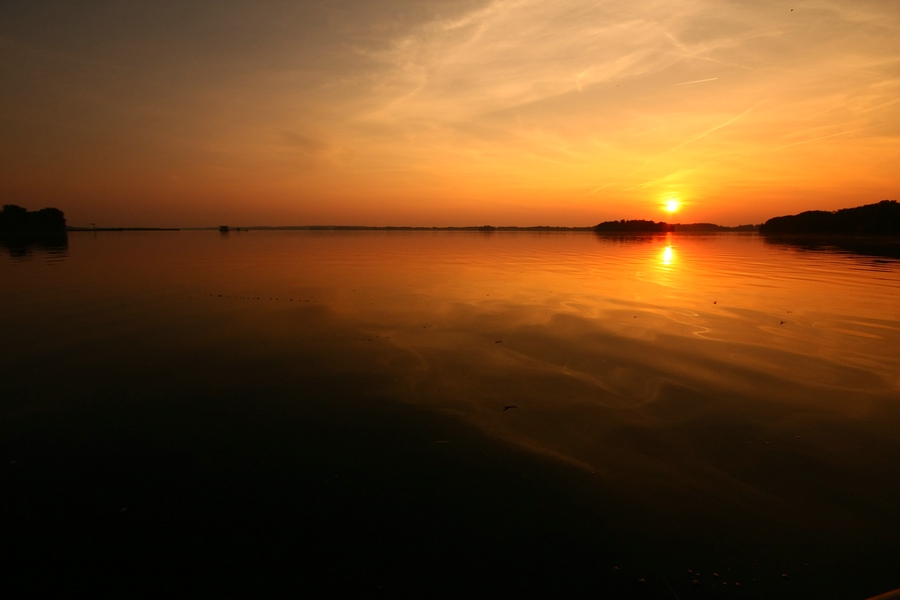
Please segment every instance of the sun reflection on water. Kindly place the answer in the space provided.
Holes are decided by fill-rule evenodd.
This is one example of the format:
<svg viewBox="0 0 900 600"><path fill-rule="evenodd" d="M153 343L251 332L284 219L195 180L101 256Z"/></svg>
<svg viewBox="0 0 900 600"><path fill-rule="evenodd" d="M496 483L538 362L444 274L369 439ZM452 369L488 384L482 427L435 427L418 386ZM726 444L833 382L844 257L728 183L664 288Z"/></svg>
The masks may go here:
<svg viewBox="0 0 900 600"><path fill-rule="evenodd" d="M667 245L664 249L661 255L661 261L664 265L668 266L672 264L675 258L674 251L671 245Z"/></svg>

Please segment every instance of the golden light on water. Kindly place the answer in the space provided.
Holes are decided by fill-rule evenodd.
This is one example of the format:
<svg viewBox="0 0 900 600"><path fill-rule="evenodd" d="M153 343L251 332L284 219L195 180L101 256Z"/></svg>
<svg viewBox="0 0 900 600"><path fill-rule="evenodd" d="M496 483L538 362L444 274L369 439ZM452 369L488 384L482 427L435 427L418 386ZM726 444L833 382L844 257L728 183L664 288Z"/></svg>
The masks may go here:
<svg viewBox="0 0 900 600"><path fill-rule="evenodd" d="M663 251L661 256L663 265L669 265L673 262L674 258L674 252L672 246L667 245Z"/></svg>

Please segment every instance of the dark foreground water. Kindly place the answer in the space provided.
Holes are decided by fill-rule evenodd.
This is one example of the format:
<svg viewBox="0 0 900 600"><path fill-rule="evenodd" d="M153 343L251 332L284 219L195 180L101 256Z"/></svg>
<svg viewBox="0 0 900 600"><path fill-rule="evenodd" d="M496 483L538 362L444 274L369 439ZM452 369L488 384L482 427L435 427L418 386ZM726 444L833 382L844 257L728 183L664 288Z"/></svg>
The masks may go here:
<svg viewBox="0 0 900 600"><path fill-rule="evenodd" d="M864 598L900 587L900 264L890 252L859 254L822 244L788 245L744 235L602 238L589 233L339 232L253 232L72 233L66 248L15 249L0 258L0 487L3 576L0 589L20 595L75 591L131 597L250 595L435 597Z"/></svg>

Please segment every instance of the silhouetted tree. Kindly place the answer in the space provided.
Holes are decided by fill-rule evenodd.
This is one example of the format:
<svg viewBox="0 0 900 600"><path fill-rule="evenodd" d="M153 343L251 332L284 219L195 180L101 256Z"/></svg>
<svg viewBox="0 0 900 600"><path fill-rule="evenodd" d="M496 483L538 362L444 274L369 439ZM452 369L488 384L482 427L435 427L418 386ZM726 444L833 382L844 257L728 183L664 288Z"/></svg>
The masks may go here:
<svg viewBox="0 0 900 600"><path fill-rule="evenodd" d="M67 229L64 214L61 210L54 208L46 208L32 212L18 205L6 204L0 212L0 232L11 233L63 232Z"/></svg>
<svg viewBox="0 0 900 600"><path fill-rule="evenodd" d="M67 233L65 217L63 212L55 208L46 208L36 211L30 211L18 205L7 204L0 211L0 245L7 247L13 256L28 254L30 246L34 245L48 249L58 249L67 247Z"/></svg>

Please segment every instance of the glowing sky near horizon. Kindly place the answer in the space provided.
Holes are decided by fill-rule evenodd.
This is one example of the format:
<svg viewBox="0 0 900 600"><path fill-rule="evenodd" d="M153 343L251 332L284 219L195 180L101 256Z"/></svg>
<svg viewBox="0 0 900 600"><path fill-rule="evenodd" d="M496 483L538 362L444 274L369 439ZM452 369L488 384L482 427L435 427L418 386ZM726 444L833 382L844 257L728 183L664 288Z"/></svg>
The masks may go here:
<svg viewBox="0 0 900 600"><path fill-rule="evenodd" d="M397 225L592 225L610 219L637 218L737 225L812 209L831 210L900 197L900 3L894 1L804 0L796 2L720 0L651 1L515 0L338 0L330 2L51 2L35 0L0 5L0 203L60 207L73 225L170 226L332 224ZM664 208L677 201L677 219Z"/></svg>

